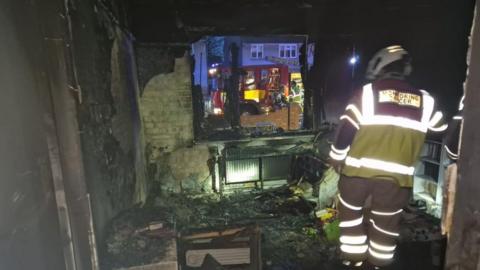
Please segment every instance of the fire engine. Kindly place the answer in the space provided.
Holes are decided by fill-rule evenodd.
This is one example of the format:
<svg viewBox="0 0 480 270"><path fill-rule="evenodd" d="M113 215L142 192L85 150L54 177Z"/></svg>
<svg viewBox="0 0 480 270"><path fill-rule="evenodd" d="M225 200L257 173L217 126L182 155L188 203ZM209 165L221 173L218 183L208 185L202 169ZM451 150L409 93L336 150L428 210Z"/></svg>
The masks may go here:
<svg viewBox="0 0 480 270"><path fill-rule="evenodd" d="M290 73L287 65L259 65L257 66L246 66L240 68L239 88L240 90L240 114L259 114L270 109L279 98L285 98L289 95ZM209 75L212 92L212 96L213 110L215 114L223 114L224 106L226 98L225 87L231 74L231 68L218 66L209 70Z"/></svg>

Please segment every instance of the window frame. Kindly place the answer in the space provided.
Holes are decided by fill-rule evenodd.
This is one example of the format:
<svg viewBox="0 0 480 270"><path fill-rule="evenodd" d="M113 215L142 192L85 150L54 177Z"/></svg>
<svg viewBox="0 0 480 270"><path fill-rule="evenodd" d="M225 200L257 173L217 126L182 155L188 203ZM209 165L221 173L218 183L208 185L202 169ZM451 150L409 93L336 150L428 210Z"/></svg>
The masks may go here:
<svg viewBox="0 0 480 270"><path fill-rule="evenodd" d="M253 43L255 44L250 44L250 59L263 59L264 57L264 44L258 43ZM261 57L258 56L261 54ZM254 55L255 52L255 57Z"/></svg>
<svg viewBox="0 0 480 270"><path fill-rule="evenodd" d="M288 59L293 59L298 57L298 45L294 43L286 43L282 44L279 44L278 49L278 54L279 58ZM287 57L287 50L289 55ZM283 51L283 55L282 57L282 53Z"/></svg>

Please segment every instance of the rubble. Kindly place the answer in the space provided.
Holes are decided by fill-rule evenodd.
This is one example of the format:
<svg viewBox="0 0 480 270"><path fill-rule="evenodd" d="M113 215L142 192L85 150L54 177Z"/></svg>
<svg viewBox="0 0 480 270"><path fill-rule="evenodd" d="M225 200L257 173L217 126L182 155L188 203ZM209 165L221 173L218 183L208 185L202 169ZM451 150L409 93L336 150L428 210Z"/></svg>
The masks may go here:
<svg viewBox="0 0 480 270"><path fill-rule="evenodd" d="M123 213L112 221L104 248L105 252L102 269L150 269L148 268L127 268L144 265L153 265L170 260L168 249L174 239L178 245L178 264L184 269L238 269L259 269L249 265L253 268L235 267L223 264L238 262L228 260L229 250L222 250L232 239L231 237L221 238L229 234L237 238L238 228L253 226L258 229L259 237L257 242L262 249L259 256L263 270L293 270L328 269L329 265L338 255L337 245L339 234L337 214L336 209L319 207L313 195L315 188L305 181L266 190L252 190L248 192L238 192L226 195L214 194L180 193L163 193L142 208L132 209ZM439 221L425 214L422 202L414 202L404 212L399 246L402 256L409 256L413 252L432 252L439 255L438 249L442 246ZM435 262L429 261L421 262L426 265L438 265L442 257L435 255ZM252 242L245 242L244 246L257 246ZM328 201L329 206L334 206L336 202ZM200 244L197 249L193 248L196 244ZM205 250L217 250L205 253ZM208 246L212 242L216 246Z"/></svg>
<svg viewBox="0 0 480 270"><path fill-rule="evenodd" d="M335 258L336 244L338 237L338 222L335 223L336 213L328 209L329 217L316 215L317 211L326 207L319 208L318 202L330 206L335 193L336 181L335 177L321 177L325 169L324 163L318 156L326 156L328 144L312 147L320 152L310 151L308 156L298 159L298 164L304 164L308 167L297 169L288 184L264 190L260 189L233 191L229 193L199 193L190 189L184 189L178 194L158 187L154 194L142 208L135 208L121 213L111 222L103 248L103 269L119 269L144 265L154 265L165 259L169 243L173 239L177 240L179 264L186 264L185 254L181 249L190 240L183 237L188 233L205 230L212 232L221 231L226 228L258 225L262 269L282 270L287 269L323 269L323 264ZM194 266L208 267L215 269L230 269L215 260L215 254L206 255L201 252L197 254L192 251L189 255L200 257L204 263L196 262ZM316 144L326 141L323 137L331 133L320 132L315 140ZM295 151L306 146L303 144L294 147ZM333 180L325 181L326 186L319 183L328 178ZM328 198L320 197L328 194ZM188 266L182 265L182 269ZM318 140L321 134L322 139Z"/></svg>
<svg viewBox="0 0 480 270"><path fill-rule="evenodd" d="M441 230L441 221L435 217L430 215L425 212L425 208L423 204L418 201L413 201L403 210L405 210L402 214L402 219L400 235L400 242L422 242L439 241L443 239L444 237Z"/></svg>
<svg viewBox="0 0 480 270"><path fill-rule="evenodd" d="M304 198L300 187L286 185L275 189L263 191L253 191L246 193L236 193L226 196L215 194L196 194L188 193L176 194L170 193L161 195L152 203L142 208L133 209L125 212L112 221L105 245L104 269L117 269L124 267L152 264L160 262L165 254L165 245L172 234L201 229L223 228L230 226L247 226L251 224L256 224L262 232L261 250L263 269L308 269L314 265L321 270L321 263L331 260L335 254L335 243L328 240L323 232L323 222L315 216L315 203Z"/></svg>

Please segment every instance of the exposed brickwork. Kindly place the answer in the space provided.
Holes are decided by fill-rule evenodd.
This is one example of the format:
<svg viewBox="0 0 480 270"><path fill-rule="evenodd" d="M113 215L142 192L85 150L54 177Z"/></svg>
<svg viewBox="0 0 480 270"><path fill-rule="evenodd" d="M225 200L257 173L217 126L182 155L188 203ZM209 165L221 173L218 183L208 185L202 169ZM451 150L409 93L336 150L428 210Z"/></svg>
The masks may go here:
<svg viewBox="0 0 480 270"><path fill-rule="evenodd" d="M155 168L150 173L150 177L160 185L161 189L179 192L183 190L208 191L211 187L207 162L210 157L208 147L201 145L193 145L194 136L193 129L193 112L192 101L191 68L189 58L176 58L173 72L154 76L146 85L140 100L140 109L143 122L149 166ZM151 73L153 72L144 67L144 72ZM149 67L156 70L156 66Z"/></svg>
<svg viewBox="0 0 480 270"><path fill-rule="evenodd" d="M149 159L157 159L160 153L171 152L180 147L193 143L193 114L191 94L191 84L190 63L186 57L175 59L174 72L166 74L161 74L154 77L147 83L140 101L140 110L144 125L147 146L149 144L150 150L153 155Z"/></svg>

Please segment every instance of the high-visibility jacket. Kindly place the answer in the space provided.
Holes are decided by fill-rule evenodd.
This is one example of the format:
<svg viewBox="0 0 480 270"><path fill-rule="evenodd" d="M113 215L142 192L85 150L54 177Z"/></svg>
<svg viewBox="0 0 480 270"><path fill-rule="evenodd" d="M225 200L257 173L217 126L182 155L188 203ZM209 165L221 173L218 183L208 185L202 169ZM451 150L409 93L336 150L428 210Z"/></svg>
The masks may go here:
<svg viewBox="0 0 480 270"><path fill-rule="evenodd" d="M427 130L442 131L446 129L447 125L442 123L443 114L439 112L433 114L435 103L434 99L428 92L414 88L404 81L396 80L380 80L363 87L347 106L344 114L340 118L340 122L335 143L331 146L330 157L333 159L346 161L341 173L347 176L390 180L396 182L403 187L413 187L413 182L414 167L424 143Z"/></svg>

